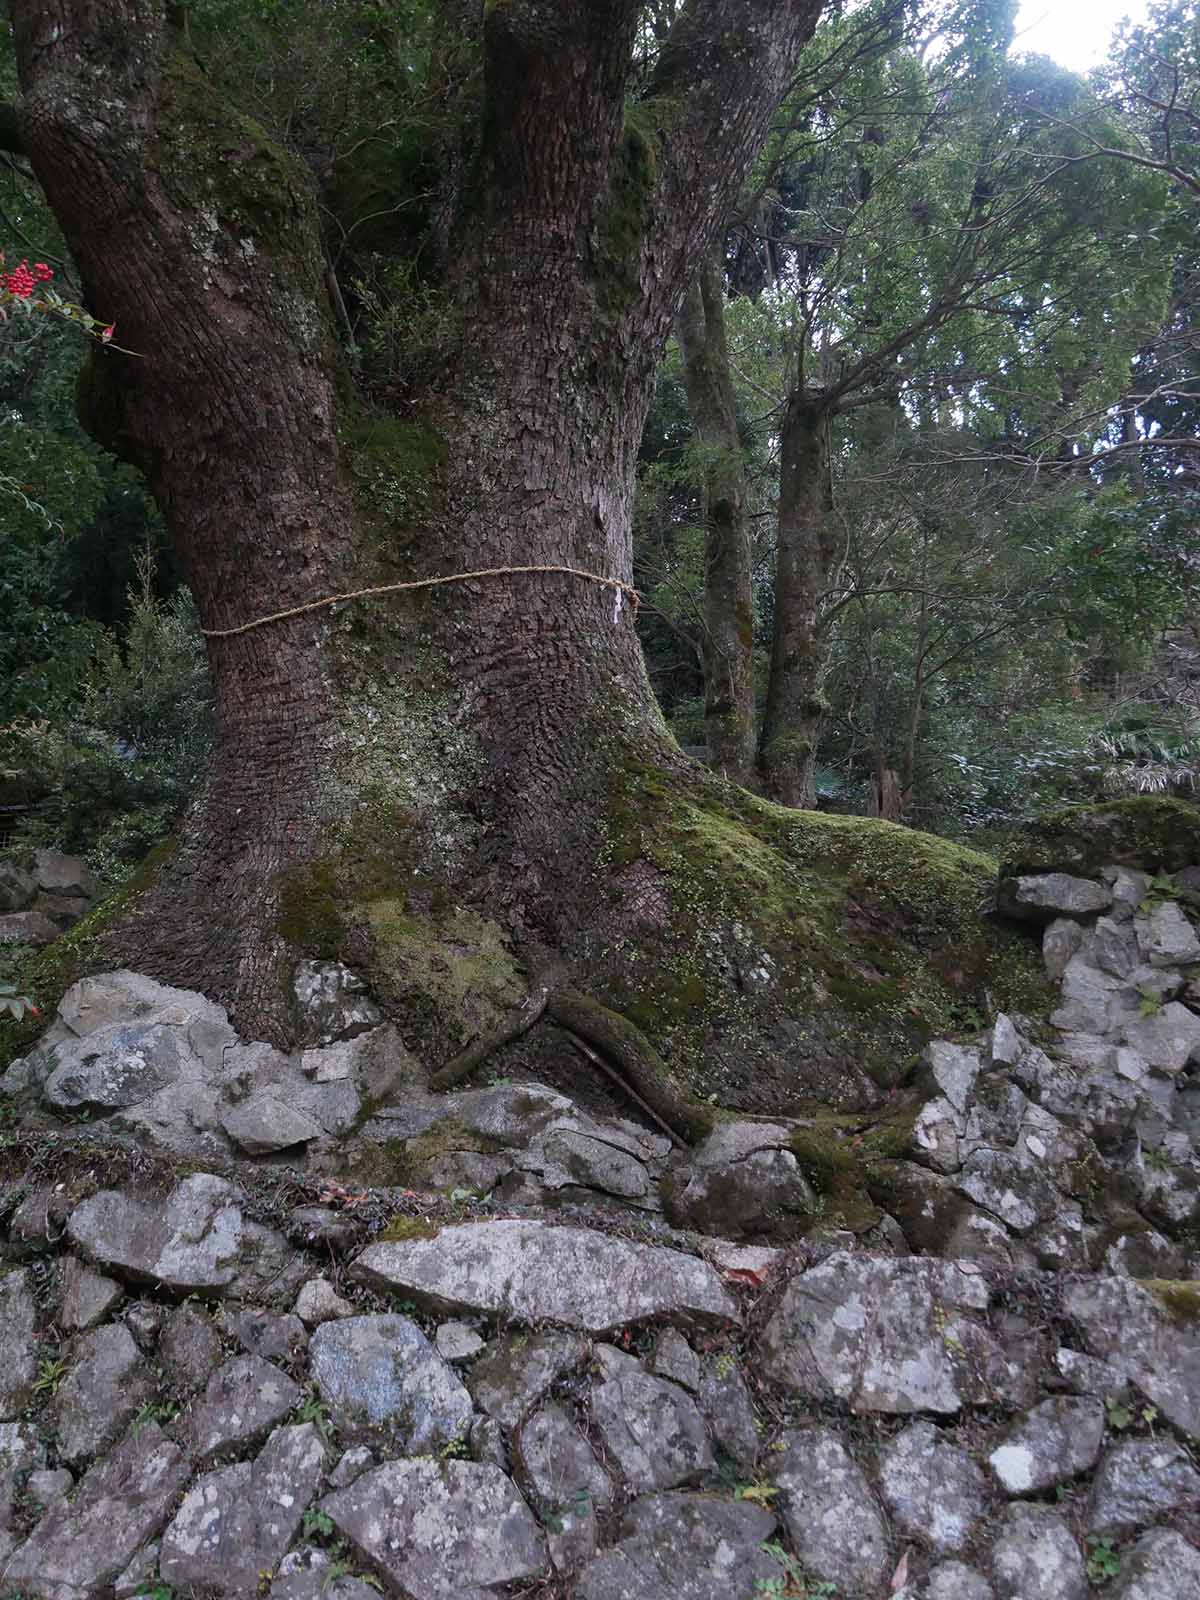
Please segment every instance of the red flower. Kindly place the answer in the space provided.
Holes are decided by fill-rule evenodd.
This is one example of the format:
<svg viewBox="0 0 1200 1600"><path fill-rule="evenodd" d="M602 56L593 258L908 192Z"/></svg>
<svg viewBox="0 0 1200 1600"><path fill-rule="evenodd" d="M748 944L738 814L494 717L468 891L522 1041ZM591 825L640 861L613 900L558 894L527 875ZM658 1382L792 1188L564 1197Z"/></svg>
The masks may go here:
<svg viewBox="0 0 1200 1600"><path fill-rule="evenodd" d="M109 342L113 337L115 330L115 322L104 328L101 333L101 337L104 342Z"/></svg>
<svg viewBox="0 0 1200 1600"><path fill-rule="evenodd" d="M44 262L36 262L33 271L38 282L46 282L53 278L54 274L52 269Z"/></svg>

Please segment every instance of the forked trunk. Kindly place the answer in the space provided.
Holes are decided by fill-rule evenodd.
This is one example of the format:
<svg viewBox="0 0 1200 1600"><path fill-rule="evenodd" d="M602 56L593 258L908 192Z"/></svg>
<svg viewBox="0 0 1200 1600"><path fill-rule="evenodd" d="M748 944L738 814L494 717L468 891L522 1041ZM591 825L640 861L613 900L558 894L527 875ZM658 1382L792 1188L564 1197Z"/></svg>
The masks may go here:
<svg viewBox="0 0 1200 1600"><path fill-rule="evenodd" d="M310 174L228 104L186 56L156 0L20 0L14 8L25 142L98 310L118 321L118 342L137 356L94 351L83 410L95 436L144 468L167 518L207 633L218 714L211 779L176 851L109 943L112 956L222 999L247 1034L284 1041L295 1035L287 980L298 955L407 938L406 920L482 906L512 943L585 956L607 938L599 910L612 851L602 820L630 762L687 770L659 718L640 657L629 599L633 467L653 374L688 272L740 185L819 8L805 0L691 0L661 54L636 118L625 116L639 6L632 0L528 0L486 9L481 155L453 220L449 290L462 333L416 420L379 415L355 397L334 341ZM301 610L348 589L456 581ZM365 924L348 913L368 902L389 908ZM742 48L723 49L735 12Z"/></svg>

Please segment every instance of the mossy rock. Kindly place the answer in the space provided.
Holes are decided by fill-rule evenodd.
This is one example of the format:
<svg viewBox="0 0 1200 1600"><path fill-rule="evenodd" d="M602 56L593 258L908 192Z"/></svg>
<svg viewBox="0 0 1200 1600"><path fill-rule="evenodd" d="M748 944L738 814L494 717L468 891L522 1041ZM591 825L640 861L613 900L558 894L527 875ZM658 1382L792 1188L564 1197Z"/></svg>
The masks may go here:
<svg viewBox="0 0 1200 1600"><path fill-rule="evenodd" d="M405 897L384 894L361 902L350 915L370 932L372 954L367 966L373 989L385 1003L398 1005L414 1026L426 1021L435 1054L447 1055L470 1040L494 1031L504 1016L524 999L528 983L498 924L475 913L455 908L414 913Z"/></svg>
<svg viewBox="0 0 1200 1600"><path fill-rule="evenodd" d="M1011 844L1001 872L1005 876L1061 872L1083 877L1096 877L1104 866L1117 864L1152 872L1174 872L1200 861L1200 808L1178 799L1146 796L1094 805L1063 807L1029 823Z"/></svg>

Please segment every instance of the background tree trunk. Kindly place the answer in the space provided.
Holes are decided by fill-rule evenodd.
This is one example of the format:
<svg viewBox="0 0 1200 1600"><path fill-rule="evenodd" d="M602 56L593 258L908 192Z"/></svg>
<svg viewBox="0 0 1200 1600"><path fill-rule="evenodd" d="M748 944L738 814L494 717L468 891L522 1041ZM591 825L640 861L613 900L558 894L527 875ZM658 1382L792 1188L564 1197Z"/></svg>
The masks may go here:
<svg viewBox="0 0 1200 1600"><path fill-rule="evenodd" d="M826 398L799 385L789 399L782 430L780 484L771 663L758 761L768 793L782 804L810 809L816 806L815 773L817 745L826 707L820 691L829 652L823 610L839 549L834 530L830 443L832 409Z"/></svg>
<svg viewBox="0 0 1200 1600"><path fill-rule="evenodd" d="M753 652L754 616L746 479L727 344L724 313L723 250L721 243L701 267L687 292L677 324L688 401L696 433L704 451L705 558L704 621L705 727L711 765L736 782L752 780L756 742L756 711Z"/></svg>

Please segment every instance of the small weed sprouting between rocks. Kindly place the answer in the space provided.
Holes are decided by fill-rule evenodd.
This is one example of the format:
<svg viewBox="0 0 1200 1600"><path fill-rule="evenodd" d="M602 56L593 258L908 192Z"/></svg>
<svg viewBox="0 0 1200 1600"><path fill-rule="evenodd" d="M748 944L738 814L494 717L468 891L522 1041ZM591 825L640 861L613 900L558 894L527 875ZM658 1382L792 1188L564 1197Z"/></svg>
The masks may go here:
<svg viewBox="0 0 1200 1600"><path fill-rule="evenodd" d="M66 1357L46 1357L39 1363L37 1375L32 1386L32 1392L36 1395L54 1396L67 1372L69 1363Z"/></svg>
<svg viewBox="0 0 1200 1600"><path fill-rule="evenodd" d="M1087 1541L1086 1573L1090 1582L1097 1585L1104 1584L1119 1575L1121 1568L1121 1558L1114 1548L1111 1539L1105 1536L1090 1536Z"/></svg>
<svg viewBox="0 0 1200 1600"><path fill-rule="evenodd" d="M1106 1419L1109 1427L1118 1432L1126 1430L1136 1422L1141 1421L1148 1427L1152 1427L1158 1416L1158 1408L1152 1405L1147 1405L1136 1411L1110 1395L1105 1400Z"/></svg>
<svg viewBox="0 0 1200 1600"><path fill-rule="evenodd" d="M797 1559L775 1540L762 1545L762 1549L779 1563L781 1570L778 1576L757 1580L753 1600L835 1600L837 1592L836 1585L831 1582L809 1580Z"/></svg>
<svg viewBox="0 0 1200 1600"><path fill-rule="evenodd" d="M130 1426L134 1438L151 1422L164 1426L175 1420L180 1411L180 1406L174 1401L158 1401L145 1403L135 1415Z"/></svg>
<svg viewBox="0 0 1200 1600"><path fill-rule="evenodd" d="M734 1493L734 1499L749 1501L764 1507L769 1507L771 1501L779 1494L778 1487L764 1480L753 1482L741 1484L736 1487Z"/></svg>
<svg viewBox="0 0 1200 1600"><path fill-rule="evenodd" d="M327 1513L315 1507L311 1507L303 1513L302 1524L303 1532L306 1537L315 1540L328 1540L334 1533L334 1523Z"/></svg>
<svg viewBox="0 0 1200 1600"><path fill-rule="evenodd" d="M313 1391L297 1408L294 1414L294 1421L301 1424L312 1423L327 1442L332 1429L332 1423L328 1409L319 1395Z"/></svg>

